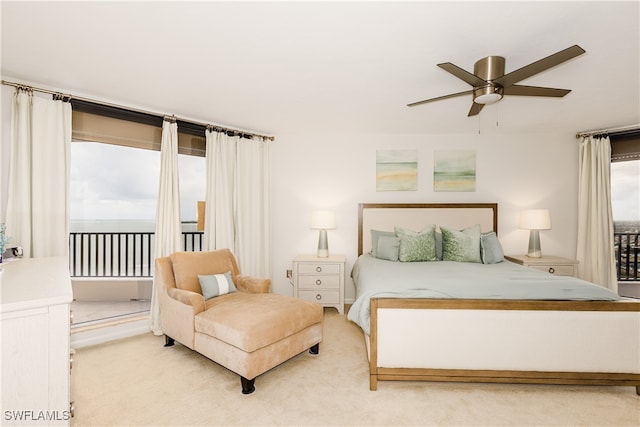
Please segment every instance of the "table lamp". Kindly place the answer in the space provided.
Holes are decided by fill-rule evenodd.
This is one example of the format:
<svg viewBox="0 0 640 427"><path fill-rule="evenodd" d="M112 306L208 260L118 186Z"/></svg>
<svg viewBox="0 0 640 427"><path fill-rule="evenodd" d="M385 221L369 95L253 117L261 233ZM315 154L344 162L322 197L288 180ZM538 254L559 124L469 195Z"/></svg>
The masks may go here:
<svg viewBox="0 0 640 427"><path fill-rule="evenodd" d="M336 223L335 212L323 210L323 211L312 211L311 229L319 229L318 251L316 256L325 258L329 256L328 246L327 229L336 229Z"/></svg>
<svg viewBox="0 0 640 427"><path fill-rule="evenodd" d="M539 258L542 256L540 242L539 230L544 230L551 229L551 223L549 211L548 209L534 209L530 210L526 210L521 212L519 224L519 228L524 229L529 229L530 231L528 251L527 256L534 258Z"/></svg>

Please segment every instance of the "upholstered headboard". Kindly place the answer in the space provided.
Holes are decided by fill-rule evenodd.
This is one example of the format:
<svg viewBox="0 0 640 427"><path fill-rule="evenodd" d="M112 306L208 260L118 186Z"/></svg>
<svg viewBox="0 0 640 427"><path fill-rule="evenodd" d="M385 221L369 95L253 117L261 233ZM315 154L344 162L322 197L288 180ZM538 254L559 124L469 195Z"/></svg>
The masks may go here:
<svg viewBox="0 0 640 427"><path fill-rule="evenodd" d="M371 230L394 231L394 226L400 226L418 231L427 225L433 224L453 228L462 229L476 224L480 224L482 232L497 231L498 208L497 203L454 203L432 204L396 204L362 203L359 206L358 231L358 256L371 249Z"/></svg>

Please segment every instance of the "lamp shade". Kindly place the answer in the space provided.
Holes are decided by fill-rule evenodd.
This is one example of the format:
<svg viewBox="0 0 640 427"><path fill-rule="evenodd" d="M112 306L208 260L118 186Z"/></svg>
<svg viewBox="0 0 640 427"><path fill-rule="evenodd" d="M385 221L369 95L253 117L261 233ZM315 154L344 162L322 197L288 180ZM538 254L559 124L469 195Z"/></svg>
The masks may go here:
<svg viewBox="0 0 640 427"><path fill-rule="evenodd" d="M335 212L324 210L319 211L312 211L311 228L314 229L324 229L324 230L336 228L336 219Z"/></svg>
<svg viewBox="0 0 640 427"><path fill-rule="evenodd" d="M519 228L523 229L536 230L546 230L551 229L551 223L550 214L548 209L534 209L530 210L526 210L521 212L519 224Z"/></svg>

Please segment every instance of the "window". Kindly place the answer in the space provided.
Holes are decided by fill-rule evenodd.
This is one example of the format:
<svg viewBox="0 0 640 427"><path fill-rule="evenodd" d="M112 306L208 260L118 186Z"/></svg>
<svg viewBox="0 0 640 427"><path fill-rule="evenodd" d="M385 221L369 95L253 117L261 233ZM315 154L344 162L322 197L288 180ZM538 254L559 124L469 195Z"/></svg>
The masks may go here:
<svg viewBox="0 0 640 427"><path fill-rule="evenodd" d="M640 283L639 267L640 259L640 136L631 134L619 137L611 136L612 157L611 170L611 192L612 210L614 222L614 239L616 263L618 282L626 285L620 288L621 295L627 293L626 284L630 282ZM635 291L627 296L635 296Z"/></svg>
<svg viewBox="0 0 640 427"><path fill-rule="evenodd" d="M71 231L154 231L154 226L158 189L160 161L160 155L158 151L95 142L75 141L71 146L70 201ZM125 225L124 221L129 221L130 225Z"/></svg>
<svg viewBox="0 0 640 427"><path fill-rule="evenodd" d="M160 145L162 134L162 118L112 109L95 111L93 105L73 105L73 141L71 147L70 200L70 269L75 282L86 276L106 278L99 281L84 282L74 304L74 323L79 326L90 322L148 311L151 294L151 280L139 280L153 275L153 249L160 166ZM197 202L205 197L206 175L205 145L204 132L184 126L188 132L181 132L179 121L178 156L182 227L186 250L199 250L197 227ZM114 279L118 280L118 286L114 286Z"/></svg>
<svg viewBox="0 0 640 427"><path fill-rule="evenodd" d="M146 230L152 231L155 220L159 179L160 153L156 151L92 142L76 142L71 147L70 206L70 217L77 231L83 231L79 222L114 221L130 221L147 222ZM197 201L205 198L205 158L186 155L178 155L180 178L181 214L182 222L191 223L197 221Z"/></svg>
<svg viewBox="0 0 640 427"><path fill-rule="evenodd" d="M637 231L640 218L640 160L632 160L628 161L612 162L611 167L611 191L613 215L615 221L622 221L635 223L635 230Z"/></svg>

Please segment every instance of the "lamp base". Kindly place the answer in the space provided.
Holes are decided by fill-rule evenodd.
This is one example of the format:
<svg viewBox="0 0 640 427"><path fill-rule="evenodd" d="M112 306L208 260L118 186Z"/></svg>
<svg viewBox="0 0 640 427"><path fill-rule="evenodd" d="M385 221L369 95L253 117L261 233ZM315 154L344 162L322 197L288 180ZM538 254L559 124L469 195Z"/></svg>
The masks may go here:
<svg viewBox="0 0 640 427"><path fill-rule="evenodd" d="M528 251L527 256L533 258L539 258L542 256L541 251L540 243L539 230L530 230L530 235L529 240Z"/></svg>
<svg viewBox="0 0 640 427"><path fill-rule="evenodd" d="M329 257L328 244L327 230L323 229L321 229L319 233L318 249L317 254L318 257L325 258Z"/></svg>

